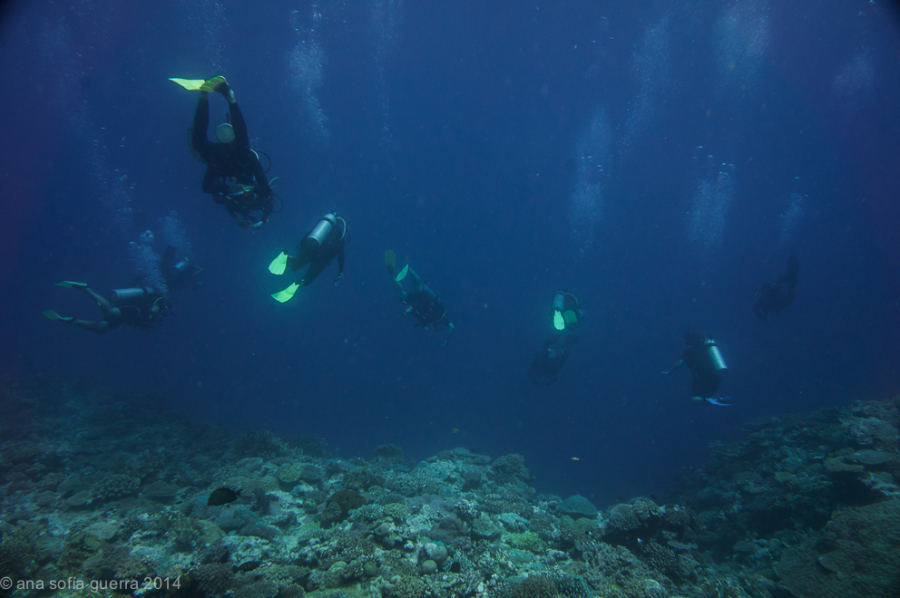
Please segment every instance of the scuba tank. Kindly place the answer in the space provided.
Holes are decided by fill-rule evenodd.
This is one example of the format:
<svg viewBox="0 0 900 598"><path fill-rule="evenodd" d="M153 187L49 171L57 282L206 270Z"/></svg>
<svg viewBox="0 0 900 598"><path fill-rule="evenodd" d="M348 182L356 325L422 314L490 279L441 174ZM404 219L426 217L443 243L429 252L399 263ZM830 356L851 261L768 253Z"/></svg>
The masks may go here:
<svg viewBox="0 0 900 598"><path fill-rule="evenodd" d="M202 272L202 268L198 267L185 257L180 261L169 266L165 273L165 278L170 291L179 290L190 285L195 289L199 287L199 283L196 279L199 273Z"/></svg>
<svg viewBox="0 0 900 598"><path fill-rule="evenodd" d="M146 296L159 294L157 290L151 287L134 287L136 288L119 289L110 291L109 296L110 302L116 304L126 301Z"/></svg>
<svg viewBox="0 0 900 598"><path fill-rule="evenodd" d="M553 297L551 311L551 323L554 329L559 332L566 330L573 331L577 329L582 316L582 312L578 305L577 299L572 295L563 290L558 290ZM575 304L575 309L566 309L566 298L570 296Z"/></svg>
<svg viewBox="0 0 900 598"><path fill-rule="evenodd" d="M180 261L172 266L172 270L180 276L185 276L183 277L189 278L195 274L195 267L186 257Z"/></svg>
<svg viewBox="0 0 900 598"><path fill-rule="evenodd" d="M302 244L304 249L311 252L317 250L325 241L332 230L337 224L337 217L333 214L325 214L319 221L312 231L303 239Z"/></svg>
<svg viewBox="0 0 900 598"><path fill-rule="evenodd" d="M711 364L716 373L721 375L727 372L728 368L714 339L707 338L704 342L707 350L707 354Z"/></svg>
<svg viewBox="0 0 900 598"><path fill-rule="evenodd" d="M560 312L564 312L565 298L565 293L562 291L558 291L553 295L552 309Z"/></svg>

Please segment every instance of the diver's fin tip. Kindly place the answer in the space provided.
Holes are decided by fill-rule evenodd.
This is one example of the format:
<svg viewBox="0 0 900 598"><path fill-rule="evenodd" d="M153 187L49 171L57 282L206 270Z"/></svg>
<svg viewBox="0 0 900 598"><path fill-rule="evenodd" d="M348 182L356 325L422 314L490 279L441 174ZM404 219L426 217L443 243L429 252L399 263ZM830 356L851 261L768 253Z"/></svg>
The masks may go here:
<svg viewBox="0 0 900 598"><path fill-rule="evenodd" d="M270 264L268 268L271 273L277 275L283 274L286 268L287 256L286 252L282 251Z"/></svg>
<svg viewBox="0 0 900 598"><path fill-rule="evenodd" d="M290 284L290 286L279 292L271 295L273 298L281 303L285 303L293 297L300 286L297 282Z"/></svg>
<svg viewBox="0 0 900 598"><path fill-rule="evenodd" d="M192 91L211 92L215 90L215 87L221 83L227 82L224 76L220 75L207 80L199 79L195 79L169 78L169 80L174 82L181 86L188 91Z"/></svg>

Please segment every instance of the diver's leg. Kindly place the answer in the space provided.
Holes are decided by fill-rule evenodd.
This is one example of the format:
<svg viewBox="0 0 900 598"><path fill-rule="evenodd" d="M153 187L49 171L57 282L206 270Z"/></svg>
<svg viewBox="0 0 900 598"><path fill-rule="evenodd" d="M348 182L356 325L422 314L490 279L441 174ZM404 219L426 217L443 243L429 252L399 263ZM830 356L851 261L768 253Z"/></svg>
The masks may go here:
<svg viewBox="0 0 900 598"><path fill-rule="evenodd" d="M104 333L112 329L109 322L105 320L98 322L83 320L72 320L65 323L99 334Z"/></svg>
<svg viewBox="0 0 900 598"><path fill-rule="evenodd" d="M238 149L249 149L249 139L247 127L243 116L237 102L229 102L229 111L231 118L231 122L235 137L235 144Z"/></svg>
<svg viewBox="0 0 900 598"><path fill-rule="evenodd" d="M209 162L211 155L209 148L210 143L206 137L208 128L209 118L209 105L207 92L200 92L200 96L195 113L191 138L191 142L194 149L205 161Z"/></svg>
<svg viewBox="0 0 900 598"><path fill-rule="evenodd" d="M706 398L703 393L704 389L704 384L700 378L695 375L692 379L692 384L691 393L694 400L701 399L701 400Z"/></svg>
<svg viewBox="0 0 900 598"><path fill-rule="evenodd" d="M548 336L544 343L544 349L545 351L550 347L557 344L561 339L562 335L555 333L548 335Z"/></svg>
<svg viewBox="0 0 900 598"><path fill-rule="evenodd" d="M322 260L313 260L305 275L301 278L300 282L301 286L307 286L313 282L330 262Z"/></svg>
<svg viewBox="0 0 900 598"><path fill-rule="evenodd" d="M390 278L392 287L395 293L401 300L405 300L407 293L403 290L401 282L398 282L392 275Z"/></svg>
<svg viewBox="0 0 900 598"><path fill-rule="evenodd" d="M293 257L288 256L286 264L293 271L297 271L311 262L311 255L305 249L301 247L297 256Z"/></svg>
<svg viewBox="0 0 900 598"><path fill-rule="evenodd" d="M101 329L94 332L105 332L114 328L120 324L122 320L121 310L117 307L112 306L108 300L87 287L81 289L92 298L103 314L104 318L98 325Z"/></svg>
<svg viewBox="0 0 900 598"><path fill-rule="evenodd" d="M409 268L408 274L413 284L413 293L421 292L425 287L420 278L415 272L412 268Z"/></svg>
<svg viewBox="0 0 900 598"><path fill-rule="evenodd" d="M113 309L111 305L108 300L94 291L88 287L80 287L80 290L89 296L101 310L104 314L105 317L109 311Z"/></svg>
<svg viewBox="0 0 900 598"><path fill-rule="evenodd" d="M707 374L694 376L692 382L692 397L700 397L704 399L709 398L714 396L721 382L721 376L714 374Z"/></svg>

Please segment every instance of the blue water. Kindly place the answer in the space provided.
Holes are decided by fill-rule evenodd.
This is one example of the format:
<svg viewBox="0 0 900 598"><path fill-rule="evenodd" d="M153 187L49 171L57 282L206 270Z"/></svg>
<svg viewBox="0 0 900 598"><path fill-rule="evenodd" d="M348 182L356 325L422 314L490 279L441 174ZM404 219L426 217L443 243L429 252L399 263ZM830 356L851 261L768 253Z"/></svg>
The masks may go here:
<svg viewBox="0 0 900 598"><path fill-rule="evenodd" d="M392 441L417 460L459 445L494 456L518 451L536 474L538 491L585 494L599 504L664 488L678 468L702 463L709 443L736 435L747 419L889 396L900 389L900 118L900 43L896 14L887 2L485 2L124 2L87 1L6 3L0 31L0 202L0 374L82 379L88 385L164 395L175 411L240 432L267 427L281 434L318 433L341 456L369 456L376 445ZM242 230L199 189L204 167L190 156L186 140L197 97L166 78L204 78L225 74L247 119L252 146L270 154L284 210L258 231ZM172 295L173 313L161 328L146 332L124 326L102 337L44 320L41 310L93 318L97 310L84 296L52 285L62 280L85 281L102 293L122 286L148 266L146 249L161 255L166 229L190 243L192 259L204 268L201 289ZM336 265L283 306L268 296L288 283L267 273L268 261L296 244L320 214L337 208L352 235L343 282L333 288ZM586 313L581 335L556 385L537 390L524 373L547 333L550 296L561 286L580 296ZM381 263L389 248L439 294L458 330L448 347L404 317ZM720 393L737 398L730 409L691 404L689 374L659 375L680 356L685 329L715 336L730 367ZM776 279L791 253L800 257L800 281L793 307L763 323L751 311L758 285ZM210 122L221 122L226 104L213 96ZM148 228L155 236L142 253L131 248Z"/></svg>

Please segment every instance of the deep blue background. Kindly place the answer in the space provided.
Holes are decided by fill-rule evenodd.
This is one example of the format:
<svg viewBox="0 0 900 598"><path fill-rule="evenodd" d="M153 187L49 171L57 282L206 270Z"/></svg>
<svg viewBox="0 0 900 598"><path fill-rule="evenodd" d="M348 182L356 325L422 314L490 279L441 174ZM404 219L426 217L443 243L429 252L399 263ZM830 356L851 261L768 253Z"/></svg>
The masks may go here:
<svg viewBox="0 0 900 598"><path fill-rule="evenodd" d="M663 488L677 468L702 462L708 443L734 435L751 418L884 397L900 388L900 182L900 49L895 14L882 3L855 1L627 3L345 2L115 2L24 2L4 8L0 33L0 203L0 374L81 377L90 384L164 394L179 411L241 431L264 427L283 433L320 433L344 456L367 455L380 443L395 442L416 459L459 445L492 455L521 452L537 475L538 490L591 495L598 504ZM185 143L197 97L167 80L226 74L247 118L253 145L271 154L285 209L257 232L242 231L199 190L203 167L191 158ZM202 289L175 296L173 316L151 334L125 327L103 337L49 323L41 309L93 318L96 310L84 297L52 285L61 280L84 280L103 293L134 276L127 243L176 209L204 271ZM281 249L292 248L321 212L337 207L352 233L342 285L331 287L334 268L284 306L268 296L288 283L267 273L266 265ZM544 338L549 297L561 285L576 291L588 312L580 339L557 385L540 391L529 384L524 369ZM721 390L740 399L731 409L697 408L689 402L689 375L659 376L680 355L684 328L716 336L732 369ZM390 247L441 295L458 329L448 348L404 318L382 267L382 253ZM734 192L721 243L708 250L687 238L687 213L703 172L692 160L707 153L735 165ZM589 246L575 238L570 208L585 136L598 112L609 126L601 216ZM751 312L754 290L780 273L789 251L801 257L801 280L793 308L763 324ZM327 140L317 136L289 57L303 39L322 50L322 86L313 90L326 119ZM745 15L737 28L752 42L764 18L767 43L755 72L750 61L723 68L722 24L729 14ZM810 196L791 243L778 244L779 217L793 191ZM841 95L833 81L856 53L870 64L871 84ZM121 174L135 225L111 216L110 189ZM665 31L655 52L643 40L653 31ZM213 120L224 113L224 101L213 97Z"/></svg>

